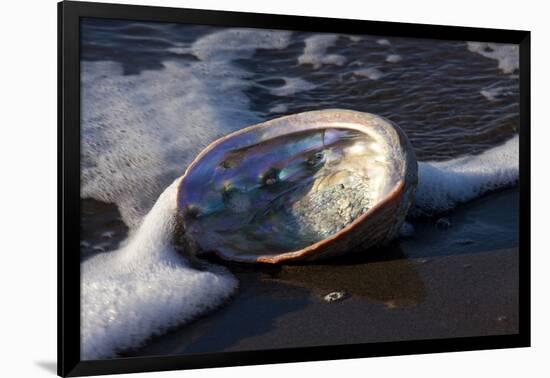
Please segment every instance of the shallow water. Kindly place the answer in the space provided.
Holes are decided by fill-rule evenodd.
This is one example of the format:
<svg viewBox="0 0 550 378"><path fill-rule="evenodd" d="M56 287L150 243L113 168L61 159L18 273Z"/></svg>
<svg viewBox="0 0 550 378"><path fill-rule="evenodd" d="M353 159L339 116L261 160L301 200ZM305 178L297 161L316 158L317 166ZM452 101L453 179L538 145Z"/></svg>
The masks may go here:
<svg viewBox="0 0 550 378"><path fill-rule="evenodd" d="M320 33L292 32L284 49L258 49L249 54L234 53L234 64L247 72L246 80L251 84L245 91L251 110L263 120L281 115L326 108L344 108L374 113L387 117L404 128L412 141L420 160L442 159L463 154L472 154L504 141L518 131L519 93L518 75L503 72L498 61L469 50L467 42L406 38L390 38L365 35L355 36L337 35L333 38L315 39ZM163 69L163 62L168 60L192 63L200 61L188 47L201 36L219 31L224 28L174 24L117 22L104 20L88 20L83 23L82 61L114 61L121 64L125 75L136 75L144 70ZM307 51L307 41L313 39L310 45L318 47L316 52ZM481 46L480 51L496 50L488 46ZM327 55L341 59L326 59Z"/></svg>
<svg viewBox="0 0 550 378"><path fill-rule="evenodd" d="M181 259L169 244L171 202L165 199L143 231L136 231L165 188L181 175L198 152L215 139L237 129L286 114L326 108L344 108L380 114L400 125L408 133L419 160L443 160L465 156L450 163L421 164L421 208L440 213L496 188L510 186L517 180L517 137L519 121L519 95L516 46L368 36L350 36L295 32L226 29L202 26L87 19L82 22L81 75L81 169L82 187L81 258L88 274L83 280L83 308L88 310L89 327L84 358L113 356L122 349L136 347L161 330L187 322L194 316L223 303L235 285L231 277L191 258ZM394 256L391 247L379 255L383 264L395 258L405 264L423 254L439 257L464 251L475 253L517 247L517 207L499 205L496 220L479 224L496 208L474 207L458 222L451 217L455 232L439 234L434 222L414 221L415 237L402 240L402 251ZM425 336L431 336L428 325L445 322L447 329L466 335L483 332L515 331L513 255L501 260L513 265L505 271L512 279L505 289L502 307L511 321L509 326L491 326L493 314L478 307L472 309L480 321L473 326L449 323L442 313L424 324ZM419 289L411 293L415 302L428 303L426 310L455 301L455 284L430 285L442 269L425 270L422 275L406 274ZM243 274L237 264L227 266L243 282L245 295L261 296L261 273ZM277 292L292 305L274 315L274 322L311 303L311 299L296 299L277 282ZM465 284L465 288L479 287L484 296L500 283L497 268L486 280L481 272L476 280ZM343 275L358 278L371 271L370 261L355 261ZM350 334L352 327L323 339L322 334L308 339L310 343L337 343L340 336ZM290 272L277 278L290 285L301 286L304 276ZM372 297L351 295L356 311L372 305ZM250 348L255 345L242 339L256 331L243 326L232 336ZM156 353L170 353L170 336L154 341ZM384 330L392 332L391 324L373 336L372 332L356 333L358 340L377 340ZM212 333L199 334L210 352L227 348L210 343ZM237 306L234 311L248 317L258 308ZM507 144L479 157L469 157L509 140ZM132 294L134 289L145 290L144 295L117 296L121 289ZM381 268L394 272L411 271L388 263ZM215 295L205 299L204 288L214 282ZM419 333L404 331L395 337L419 338ZM123 242L129 232L144 243ZM274 333L267 340L285 340L285 333ZM333 268L316 273L309 270L305 276L320 277ZM200 277L195 286L182 284L195 276ZM486 268L500 258L483 260ZM190 324L192 334L201 323ZM177 350L182 353L195 350L181 347ZM109 255L121 243L111 259L102 257ZM306 298L312 287L305 283ZM100 269L110 270L105 279ZM448 305L445 314L457 307ZM116 259L117 265L103 263ZM277 304L267 299L264 305ZM265 342L256 345L268 349ZM374 313L383 320L384 313Z"/></svg>

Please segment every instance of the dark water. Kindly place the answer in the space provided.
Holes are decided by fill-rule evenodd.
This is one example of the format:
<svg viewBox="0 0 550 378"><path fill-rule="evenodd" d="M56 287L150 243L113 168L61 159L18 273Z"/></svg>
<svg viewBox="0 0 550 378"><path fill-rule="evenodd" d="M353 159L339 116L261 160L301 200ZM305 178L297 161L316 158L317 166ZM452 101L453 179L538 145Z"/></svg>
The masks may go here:
<svg viewBox="0 0 550 378"><path fill-rule="evenodd" d="M498 62L468 50L467 42L403 38L387 38L391 45L382 45L377 42L383 37L362 35L359 42L343 36L325 51L325 55L338 54L346 58L342 65L326 64L314 69L309 64L298 64L298 57L304 52L305 40L315 33L293 32L288 47L281 49L258 50L251 56L238 57L234 63L251 73L249 80L254 83L245 93L251 101L250 109L264 119L304 111L329 108L343 108L369 112L385 116L404 128L411 140L420 160L441 159L464 154L474 154L506 140L519 130L519 82L516 75L505 74L498 69ZM125 75L135 75L144 70L163 69L162 61L172 60L193 62L199 60L193 54L175 54L171 48L189 45L200 37L224 29L208 26L87 19L82 24L82 42L81 59L85 61L114 61L122 64ZM313 84L313 88L285 96L273 95L273 89L283 86L285 78L299 78ZM491 102L479 92L488 88L506 88ZM353 73L362 69L376 69L382 76L375 80ZM399 55L401 61L394 63L386 62L388 55ZM269 111L278 105L286 108L282 113Z"/></svg>

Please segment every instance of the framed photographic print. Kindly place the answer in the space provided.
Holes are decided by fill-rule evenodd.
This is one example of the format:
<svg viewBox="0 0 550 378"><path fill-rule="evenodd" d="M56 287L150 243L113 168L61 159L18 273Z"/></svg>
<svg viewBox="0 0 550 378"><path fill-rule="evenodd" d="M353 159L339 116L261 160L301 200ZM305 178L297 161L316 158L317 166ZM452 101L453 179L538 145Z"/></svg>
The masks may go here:
<svg viewBox="0 0 550 378"><path fill-rule="evenodd" d="M503 30L62 1L58 4L59 34L59 375L72 376L517 347L530 345L530 50L528 31Z"/></svg>

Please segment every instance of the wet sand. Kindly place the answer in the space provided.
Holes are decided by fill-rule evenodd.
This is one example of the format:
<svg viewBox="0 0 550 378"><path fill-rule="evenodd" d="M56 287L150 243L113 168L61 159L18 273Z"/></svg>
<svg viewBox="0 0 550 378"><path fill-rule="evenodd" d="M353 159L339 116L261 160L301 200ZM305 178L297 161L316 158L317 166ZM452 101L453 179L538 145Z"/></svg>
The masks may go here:
<svg viewBox="0 0 550 378"><path fill-rule="evenodd" d="M122 356L140 356L256 350L277 348L489 335L513 334L518 332L518 191L508 190L481 198L444 216L450 222L427 219L414 221L415 235L396 241L386 247L349 257L311 265L261 266L234 264L212 259L215 264L223 263L239 280L240 288L230 302L220 309L165 335L156 337L140 349L123 352ZM95 230L82 235L92 246L99 243L115 245L124 235L123 227L104 206L86 199L83 224L94 224ZM323 297L336 291L344 295L339 301L327 302ZM105 229L113 230L113 222L118 224L115 234L107 238L102 234Z"/></svg>

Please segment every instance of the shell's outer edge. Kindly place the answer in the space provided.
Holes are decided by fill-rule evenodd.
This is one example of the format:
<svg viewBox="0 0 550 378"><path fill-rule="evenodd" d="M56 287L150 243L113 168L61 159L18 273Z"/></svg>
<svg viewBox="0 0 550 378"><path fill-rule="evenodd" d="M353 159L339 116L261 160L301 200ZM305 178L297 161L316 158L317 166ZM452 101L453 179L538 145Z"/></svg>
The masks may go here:
<svg viewBox="0 0 550 378"><path fill-rule="evenodd" d="M326 109L295 114L277 118L241 129L216 140L203 149L189 165L183 175L177 190L177 204L181 202L181 189L186 177L200 160L210 151L225 141L238 135L269 128L274 125L284 124L294 120L302 123L319 122L324 116L326 124L312 127L308 129L334 127L330 122L355 122L363 127L341 127L355 129L365 132L363 122L382 121L376 125L384 127L385 131L392 130L397 134L400 146L393 147L402 148L405 156L404 166L405 178L399 182L385 198L341 230L327 238L301 249L276 255L243 256L227 255L218 250L211 251L226 260L247 263L260 263L277 264L293 261L311 261L323 259L343 254L352 248L360 246L364 249L386 242L394 238L405 218L407 212L412 202L417 182L417 163L413 148L406 134L395 124L385 118L369 113L340 109ZM195 245L193 249L199 248Z"/></svg>

